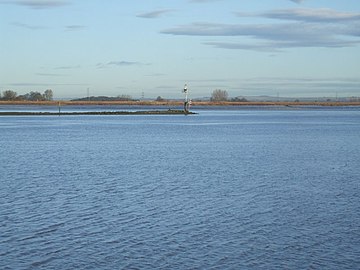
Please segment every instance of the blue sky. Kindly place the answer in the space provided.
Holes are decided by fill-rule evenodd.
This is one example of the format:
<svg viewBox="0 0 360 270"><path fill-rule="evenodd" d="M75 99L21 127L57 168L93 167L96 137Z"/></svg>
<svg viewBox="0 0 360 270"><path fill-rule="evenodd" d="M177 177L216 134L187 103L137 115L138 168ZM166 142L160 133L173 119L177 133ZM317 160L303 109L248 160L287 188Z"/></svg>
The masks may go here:
<svg viewBox="0 0 360 270"><path fill-rule="evenodd" d="M10 89L22 94L32 91L42 92L49 88L53 90L56 98L85 97L89 88L90 95L130 95L135 97L155 98L160 95L166 98L182 98L181 90L186 82L193 98L209 96L214 89L228 90L229 96L279 95L286 97L360 96L360 0L354 0L166 0L134 0L130 1L106 0L0 0L0 92Z"/></svg>

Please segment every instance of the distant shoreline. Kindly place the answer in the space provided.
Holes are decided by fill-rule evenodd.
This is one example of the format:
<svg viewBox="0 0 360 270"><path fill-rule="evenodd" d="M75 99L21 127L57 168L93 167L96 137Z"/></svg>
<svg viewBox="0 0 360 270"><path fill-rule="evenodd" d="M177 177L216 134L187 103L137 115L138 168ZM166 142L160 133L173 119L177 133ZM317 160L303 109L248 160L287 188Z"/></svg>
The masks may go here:
<svg viewBox="0 0 360 270"><path fill-rule="evenodd" d="M79 112L0 112L0 116L54 116L75 115L182 115L197 114L193 112L186 112L182 110L172 110L168 109L170 110L158 110L136 111L101 111Z"/></svg>
<svg viewBox="0 0 360 270"><path fill-rule="evenodd" d="M0 105L26 105L49 106L70 106L74 105L78 106L107 105L115 105L138 106L183 106L183 101L70 101L66 101L59 100L61 101L0 101ZM247 102L226 102L228 101L221 102L199 101L192 101L192 106L360 106L360 102L332 102L275 102L261 101L253 102L255 101Z"/></svg>

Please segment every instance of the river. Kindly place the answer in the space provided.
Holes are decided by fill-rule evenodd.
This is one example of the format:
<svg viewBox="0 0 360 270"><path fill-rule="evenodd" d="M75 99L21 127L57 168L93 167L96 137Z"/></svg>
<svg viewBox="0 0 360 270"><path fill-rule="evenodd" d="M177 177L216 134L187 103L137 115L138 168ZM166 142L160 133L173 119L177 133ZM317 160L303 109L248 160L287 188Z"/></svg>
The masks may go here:
<svg viewBox="0 0 360 270"><path fill-rule="evenodd" d="M360 265L360 181L360 108L337 108L243 108L238 110L231 108L212 110L194 108L198 115L80 116L0 116L0 269L357 269Z"/></svg>

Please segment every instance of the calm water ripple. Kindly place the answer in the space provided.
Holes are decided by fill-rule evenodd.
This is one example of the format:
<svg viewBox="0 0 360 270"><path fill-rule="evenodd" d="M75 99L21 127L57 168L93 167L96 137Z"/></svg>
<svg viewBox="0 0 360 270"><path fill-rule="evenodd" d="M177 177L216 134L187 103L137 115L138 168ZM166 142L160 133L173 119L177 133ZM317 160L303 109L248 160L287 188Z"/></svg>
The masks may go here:
<svg viewBox="0 0 360 270"><path fill-rule="evenodd" d="M194 116L96 116L38 117L0 117L0 123L0 269L360 269L360 217L359 182L360 168L360 109L353 108L326 110L273 110L203 111Z"/></svg>

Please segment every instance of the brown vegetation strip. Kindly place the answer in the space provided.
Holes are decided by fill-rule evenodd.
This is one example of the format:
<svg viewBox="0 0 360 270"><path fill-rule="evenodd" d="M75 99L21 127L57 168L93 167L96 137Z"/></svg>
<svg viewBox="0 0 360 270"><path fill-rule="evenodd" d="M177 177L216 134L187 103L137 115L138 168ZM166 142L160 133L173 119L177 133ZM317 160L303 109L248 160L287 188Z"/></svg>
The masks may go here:
<svg viewBox="0 0 360 270"><path fill-rule="evenodd" d="M60 102L60 106L75 105L82 105L86 106L97 105L126 105L149 106L182 106L184 102L180 101L173 101L169 100L167 101L0 101L0 105L37 105L58 106ZM221 102L199 101L193 101L191 106L360 106L360 102L294 102L279 102L255 101L243 102Z"/></svg>

